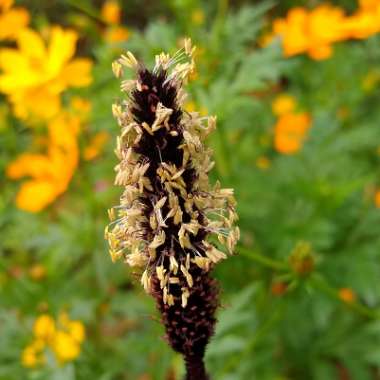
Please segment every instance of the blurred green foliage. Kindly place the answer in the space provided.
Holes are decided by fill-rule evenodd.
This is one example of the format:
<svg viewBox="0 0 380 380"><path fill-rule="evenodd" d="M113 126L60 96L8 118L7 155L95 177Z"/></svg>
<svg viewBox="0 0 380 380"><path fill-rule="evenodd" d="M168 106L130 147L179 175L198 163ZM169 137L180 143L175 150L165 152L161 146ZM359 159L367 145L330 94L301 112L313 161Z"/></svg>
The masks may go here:
<svg viewBox="0 0 380 380"><path fill-rule="evenodd" d="M378 36L359 42L346 42L335 46L333 58L318 63L302 56L284 60L278 41L262 49L258 41L273 16L297 5L321 2L283 1L279 6L272 2L237 2L229 6L227 1L168 0L160 2L132 1L123 2L124 23L132 32L126 43L106 44L99 36L102 25L99 15L100 3L83 0L59 2L24 1L38 26L56 23L68 26L80 16L82 21L81 54L92 56L95 62L93 85L79 93L93 104L88 128L93 132L108 131L113 137L119 133L111 114L111 102L122 95L110 69L112 60L127 49L150 65L156 52L177 50L180 38L190 36L199 49L196 78L188 86L190 101L218 117L218 129L210 140L216 163L213 177L236 191L242 236L237 255L223 262L215 273L223 288L222 303L217 331L207 354L207 362L214 380L380 379L380 212L372 200L380 181L379 78L380 40ZM181 359L173 354L162 339L163 329L158 322L153 301L145 295L127 266L111 263L103 237L104 226L108 223L106 209L117 202L121 189L112 186L116 158L113 154L113 143L108 143L102 155L94 161L82 161L67 192L43 212L30 214L15 208L14 200L19 184L5 178L5 167L31 144L30 130L12 116L2 98L0 136L0 255L0 380L62 380L181 379ZM21 365L20 354L31 339L33 321L42 311L55 315L65 309L86 325L87 335L79 360L64 366L49 364L37 369L26 369ZM305 144L296 155L281 155L273 147L275 117L270 109L273 99L282 91L291 94L312 117L312 126ZM37 264L46 268L46 277L37 280L30 275L30 268ZM350 288L357 295L354 301L344 302L338 294L341 288ZM299 270L294 261L310 260L307 270ZM265 170L256 164L264 156L270 164ZM352 1L334 2L351 9L356 4ZM308 249L305 257L297 253L305 242ZM194 12L202 12L204 19L195 23ZM87 143L81 136L82 147Z"/></svg>

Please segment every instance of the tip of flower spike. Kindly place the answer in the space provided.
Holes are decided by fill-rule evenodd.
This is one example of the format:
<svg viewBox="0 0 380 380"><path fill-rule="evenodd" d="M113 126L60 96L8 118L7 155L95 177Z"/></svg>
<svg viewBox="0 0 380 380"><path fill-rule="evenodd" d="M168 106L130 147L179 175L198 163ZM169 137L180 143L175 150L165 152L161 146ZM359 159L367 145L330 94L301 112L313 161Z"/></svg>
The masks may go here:
<svg viewBox="0 0 380 380"><path fill-rule="evenodd" d="M138 66L139 68L139 63L133 54L129 51L127 51L125 55L121 55L121 57L117 60L112 63L112 70L116 78L121 78L123 75L123 67L126 67L131 68L137 70Z"/></svg>
<svg viewBox="0 0 380 380"><path fill-rule="evenodd" d="M121 55L121 56L118 61L121 65L126 66L130 68L136 69L139 65L138 61L137 60L133 54L129 51L127 51L125 55Z"/></svg>
<svg viewBox="0 0 380 380"><path fill-rule="evenodd" d="M113 62L112 63L112 70L116 78L121 78L123 75L123 70L122 66L119 62L115 61Z"/></svg>
<svg viewBox="0 0 380 380"><path fill-rule="evenodd" d="M122 258L132 267L145 268L140 279L146 292L155 295L158 290L164 305L189 309L193 306L190 297L196 284L194 274L209 272L220 261L228 255L207 241L211 234L218 238L220 247L232 254L239 236L238 229L232 227L237 218L234 208L233 190L210 185L208 175L212 167L211 152L204 144L206 137L216 128L216 118L200 117L198 113L186 114L181 106L185 93L183 87L194 66L193 56L195 49L187 38L183 47L172 56L165 53L157 54L154 68L150 70L139 64L134 56L129 52L122 56L113 66L115 73L120 76L125 65L136 69L136 78L122 81L121 89L129 95L126 100L113 105L112 111L121 128L121 133L117 140L116 152L120 161L116 168L115 184L125 186L119 205L110 211L111 224L105 234L108 240L113 261ZM151 286L153 277L159 281L159 289Z"/></svg>
<svg viewBox="0 0 380 380"><path fill-rule="evenodd" d="M183 43L183 47L180 49L172 56L166 53L161 53L155 57L155 65L152 71L156 73L162 69L166 71L172 67L174 67L170 76L169 75L169 79L176 77L177 79L184 80L194 71L195 65L193 57L196 47L192 45L190 38L185 38ZM187 57L189 61L184 63L180 63Z"/></svg>

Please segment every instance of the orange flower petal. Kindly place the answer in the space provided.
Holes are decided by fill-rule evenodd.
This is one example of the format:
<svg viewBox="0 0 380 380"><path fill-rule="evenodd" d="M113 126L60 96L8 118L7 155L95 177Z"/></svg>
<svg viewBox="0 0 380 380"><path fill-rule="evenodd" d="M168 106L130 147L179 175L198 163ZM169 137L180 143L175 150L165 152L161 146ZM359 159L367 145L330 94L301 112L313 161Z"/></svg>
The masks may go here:
<svg viewBox="0 0 380 380"><path fill-rule="evenodd" d="M332 54L332 49L330 45L322 45L318 46L314 46L311 48L310 48L308 52L309 56L315 60L324 60L330 58Z"/></svg>
<svg viewBox="0 0 380 380"><path fill-rule="evenodd" d="M13 179L17 179L21 178L25 176L30 176L34 178L45 178L51 176L51 167L48 159L45 155L37 154L24 153L19 156L12 162L8 166L6 170L6 174L9 178Z"/></svg>
<svg viewBox="0 0 380 380"><path fill-rule="evenodd" d="M30 18L29 14L27 10L23 8L14 8L1 15L0 16L0 40L5 39L14 39L18 37L19 32L29 24Z"/></svg>
<svg viewBox="0 0 380 380"><path fill-rule="evenodd" d="M117 1L109 0L108 0L104 2L104 3L101 10L101 15L103 19L106 23L113 24L119 24L121 19L121 10L119 5Z"/></svg>
<svg viewBox="0 0 380 380"><path fill-rule="evenodd" d="M16 198L16 203L17 207L23 210L31 212L39 212L54 201L59 194L54 184L48 181L38 180L31 180L23 183Z"/></svg>

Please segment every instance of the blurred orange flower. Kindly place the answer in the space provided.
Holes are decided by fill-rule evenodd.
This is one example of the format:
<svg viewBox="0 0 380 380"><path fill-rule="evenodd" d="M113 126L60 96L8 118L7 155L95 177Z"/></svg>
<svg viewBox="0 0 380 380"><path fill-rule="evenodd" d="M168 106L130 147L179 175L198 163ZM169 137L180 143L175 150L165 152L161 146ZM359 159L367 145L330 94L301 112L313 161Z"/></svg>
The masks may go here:
<svg viewBox="0 0 380 380"><path fill-rule="evenodd" d="M304 33L307 28L307 19L308 15L307 11L303 8L297 8L290 9L285 19L276 19L273 25L274 33L277 35L281 35L283 40L284 53L286 56L290 56L302 53L306 51L309 45L308 36Z"/></svg>
<svg viewBox="0 0 380 380"><path fill-rule="evenodd" d="M103 34L105 40L110 43L116 43L126 41L130 36L130 30L120 24L121 22L121 10L120 6L118 2L114 0L107 0L103 5L101 11L101 15L103 19L108 25Z"/></svg>
<svg viewBox="0 0 380 380"><path fill-rule="evenodd" d="M285 19L277 19L274 23L274 33L282 36L285 56L291 56L302 53L308 53L311 58L318 60L328 58L331 54L331 43L343 40L345 36L342 28L342 24L344 19L344 13L340 8L327 5L320 5L310 11L304 8L299 7L291 9L288 13Z"/></svg>
<svg viewBox="0 0 380 380"><path fill-rule="evenodd" d="M306 134L311 125L311 118L309 114L305 112L301 113L289 113L281 115L278 120L275 126L275 138L274 142L275 148L278 152L285 154L293 154L299 151L305 139Z"/></svg>
<svg viewBox="0 0 380 380"><path fill-rule="evenodd" d="M103 131L94 135L89 144L84 150L83 154L83 158L88 161L94 159L99 156L104 146L108 140L109 140L110 136L107 132Z"/></svg>
<svg viewBox="0 0 380 380"><path fill-rule="evenodd" d="M340 288L338 292L339 299L346 303L352 303L356 301L356 295L351 288Z"/></svg>
<svg viewBox="0 0 380 380"><path fill-rule="evenodd" d="M0 91L7 95L14 108L15 115L23 119L34 117L41 119L50 119L60 111L61 105L60 94L69 87L82 87L91 84L91 72L92 63L89 59L83 58L73 59L78 34L72 30L65 30L58 26L51 29L49 42L47 47L40 34L30 29L23 29L17 37L17 49L4 48L0 50L0 68L3 72L0 76Z"/></svg>
<svg viewBox="0 0 380 380"><path fill-rule="evenodd" d="M25 181L21 186L16 198L16 205L21 209L31 212L37 212L43 209L50 204L60 195L65 192L77 167L79 156L77 141L77 135L79 131L79 118L66 113L62 113L51 121L48 126L49 138L48 152L45 154L22 153L15 161L8 165L6 173L9 178L14 179L19 179L25 176L31 177L32 179Z"/></svg>
<svg viewBox="0 0 380 380"><path fill-rule="evenodd" d="M380 190L377 190L375 193L374 197L374 201L377 208L380 208Z"/></svg>
<svg viewBox="0 0 380 380"><path fill-rule="evenodd" d="M101 9L101 16L104 21L109 24L119 24L121 20L121 11L120 6L118 2L113 0L109 0L105 1Z"/></svg>
<svg viewBox="0 0 380 380"><path fill-rule="evenodd" d="M322 4L311 10L305 8L299 7L294 8L289 11L285 18L276 19L273 23L273 36L278 35L282 37L283 43L284 55L288 57L303 53L307 53L312 58L316 60L321 60L329 58L332 53L332 45L337 42L353 38L359 39L363 38L367 38L372 35L380 32L380 2L376 0L360 0L359 9L348 17L341 8L327 4Z"/></svg>
<svg viewBox="0 0 380 380"><path fill-rule="evenodd" d="M369 11L371 11L378 8L380 5L380 1L378 0L359 0L359 7L364 10Z"/></svg>
<svg viewBox="0 0 380 380"><path fill-rule="evenodd" d="M328 5L320 5L310 12L309 17L308 30L309 28L309 39L310 37L308 52L310 57L316 60L322 60L330 57L332 53L332 49L331 45L332 43L344 40L346 36L342 27L345 15L342 9Z"/></svg>
<svg viewBox="0 0 380 380"><path fill-rule="evenodd" d="M376 8L365 8L361 9L346 20L344 27L348 38L365 39L379 32L380 32L380 4L378 3Z"/></svg>
<svg viewBox="0 0 380 380"><path fill-rule="evenodd" d="M20 32L22 30L29 24L30 18L28 11L24 8L19 7L15 8L11 8L14 2L13 0L0 0L0 40L7 39L15 39Z"/></svg>
<svg viewBox="0 0 380 380"><path fill-rule="evenodd" d="M288 286L288 284L284 282L280 281L276 281L271 284L271 288L270 288L272 295L277 296L281 296L286 293Z"/></svg>
<svg viewBox="0 0 380 380"><path fill-rule="evenodd" d="M126 41L130 36L130 31L126 27L120 26L114 26L106 29L105 33L104 31L104 36L105 40L111 43L114 43Z"/></svg>

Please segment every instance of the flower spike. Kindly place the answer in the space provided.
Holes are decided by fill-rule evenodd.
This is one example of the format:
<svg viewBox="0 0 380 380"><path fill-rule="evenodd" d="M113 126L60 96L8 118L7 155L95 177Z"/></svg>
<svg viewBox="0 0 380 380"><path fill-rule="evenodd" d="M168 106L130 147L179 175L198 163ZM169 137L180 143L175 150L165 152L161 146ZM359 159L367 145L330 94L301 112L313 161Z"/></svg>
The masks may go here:
<svg viewBox="0 0 380 380"><path fill-rule="evenodd" d="M116 153L120 161L116 168L115 184L125 186L119 204L109 212L113 220L106 230L112 259L124 258L127 264L142 269L141 282L145 290L155 298L166 329L166 337L173 349L184 355L188 370L188 379L208 379L203 364L203 357L206 346L214 330L215 314L218 304L218 286L209 273L215 265L233 251L239 236L239 228L233 225L237 219L233 189L222 189L219 184L210 186L208 175L213 166L211 158L212 151L204 145L205 138L215 129L216 117L200 118L197 112L187 113L183 109L184 92L182 88L194 67L193 56L195 49L187 38L184 48L172 56L163 52L156 56L154 69L150 71L129 52L112 65L115 75L120 78L123 72L123 65L136 71L136 80L122 82L122 90L127 93L127 100L113 106L113 113L121 128L121 133L118 139Z"/></svg>

